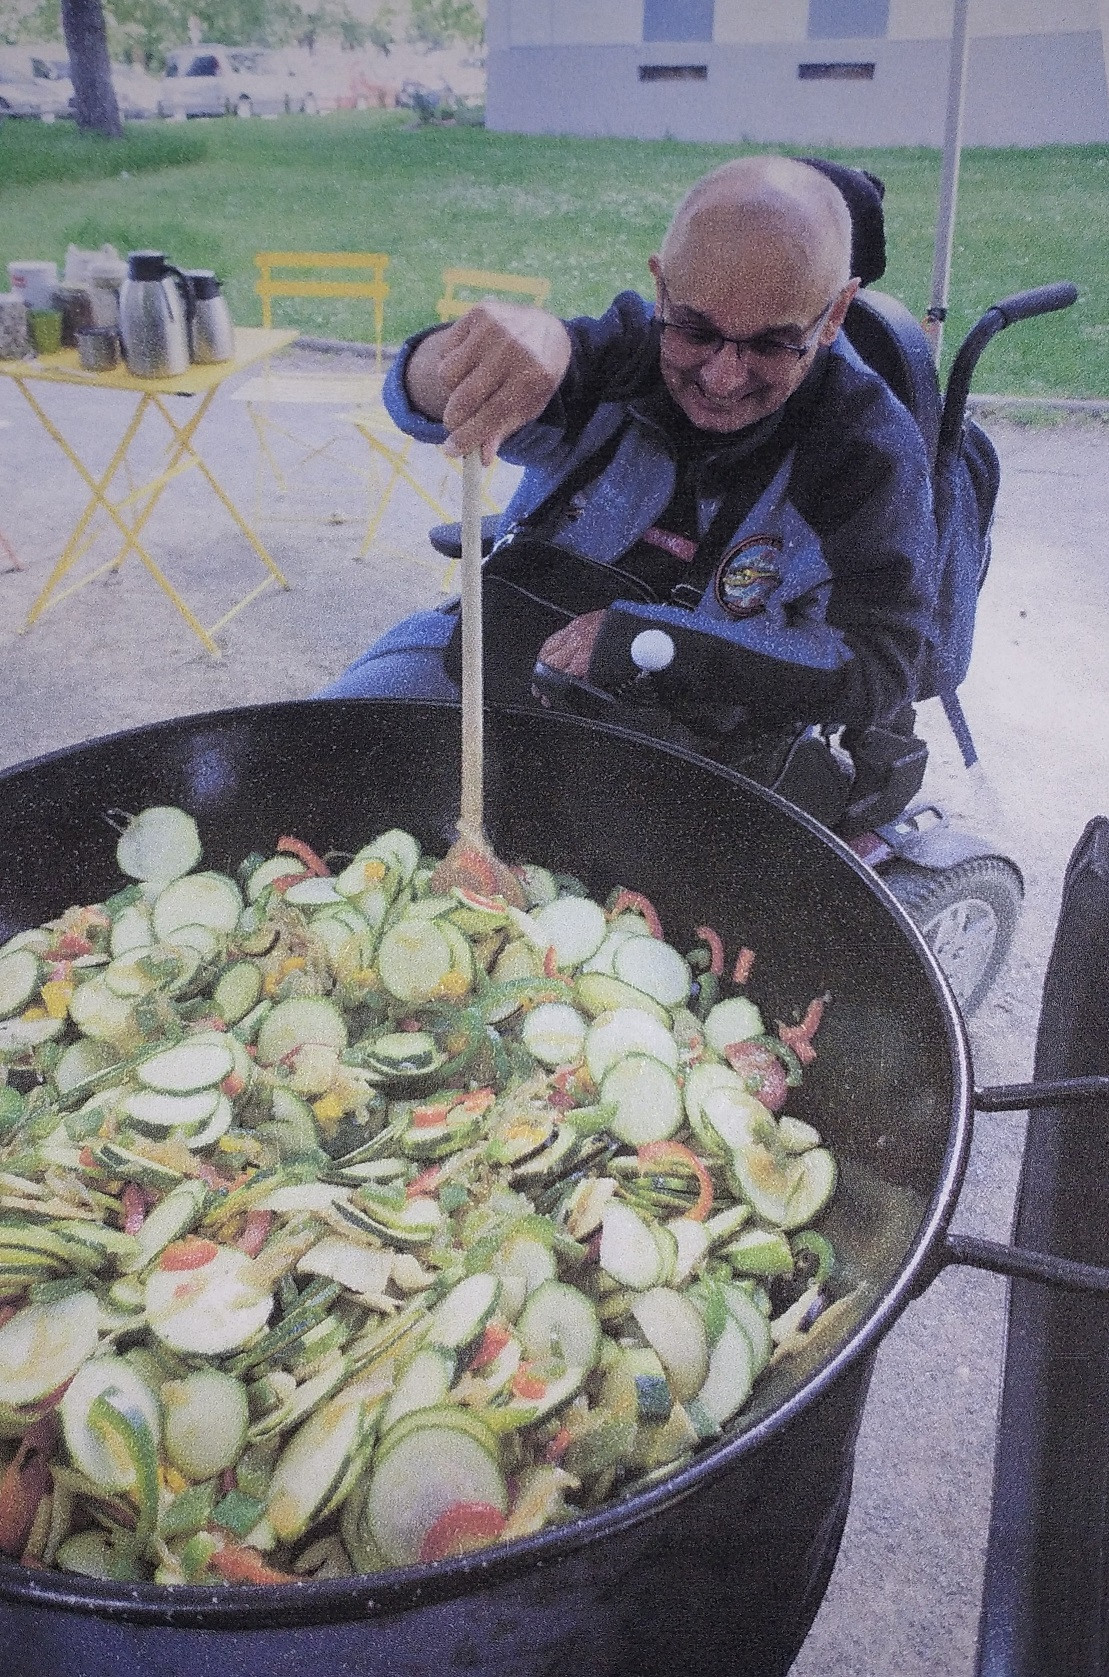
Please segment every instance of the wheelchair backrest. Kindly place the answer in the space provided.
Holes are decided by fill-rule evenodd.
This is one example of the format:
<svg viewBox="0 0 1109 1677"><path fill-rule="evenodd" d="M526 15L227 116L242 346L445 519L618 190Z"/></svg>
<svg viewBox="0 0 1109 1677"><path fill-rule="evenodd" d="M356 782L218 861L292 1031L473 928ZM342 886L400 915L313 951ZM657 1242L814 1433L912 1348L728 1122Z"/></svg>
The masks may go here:
<svg viewBox="0 0 1109 1677"><path fill-rule="evenodd" d="M935 463L942 411L942 395L928 339L910 310L895 298L869 289L859 291L851 304L844 325L845 334L859 355L881 376L913 416L922 432L931 462Z"/></svg>

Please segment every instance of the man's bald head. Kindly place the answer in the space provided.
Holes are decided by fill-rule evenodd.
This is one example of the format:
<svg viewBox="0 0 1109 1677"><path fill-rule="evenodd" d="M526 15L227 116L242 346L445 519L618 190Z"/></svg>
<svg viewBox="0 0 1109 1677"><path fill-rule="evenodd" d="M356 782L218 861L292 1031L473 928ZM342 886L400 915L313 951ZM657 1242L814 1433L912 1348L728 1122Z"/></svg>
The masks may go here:
<svg viewBox="0 0 1109 1677"><path fill-rule="evenodd" d="M834 184L808 164L773 155L732 160L699 180L680 202L659 254L650 259L663 326L660 344L660 371L673 399L698 428L714 431L737 431L780 408L802 381L817 351L833 342L858 284L851 276L851 222L846 203Z"/></svg>
<svg viewBox="0 0 1109 1677"><path fill-rule="evenodd" d="M707 254L723 267L755 268L775 277L775 288L787 286L798 294L833 295L850 280L851 224L846 202L834 184L809 165L776 155L734 159L699 179L678 205L660 251L664 272L683 266L692 244L702 261Z"/></svg>

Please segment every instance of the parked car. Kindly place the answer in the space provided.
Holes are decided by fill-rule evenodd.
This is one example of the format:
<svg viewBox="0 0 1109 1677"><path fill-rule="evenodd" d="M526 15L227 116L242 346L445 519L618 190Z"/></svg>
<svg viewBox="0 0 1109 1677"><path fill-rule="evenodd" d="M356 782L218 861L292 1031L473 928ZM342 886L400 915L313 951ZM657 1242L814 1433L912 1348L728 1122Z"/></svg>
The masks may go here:
<svg viewBox="0 0 1109 1677"><path fill-rule="evenodd" d="M159 100L162 84L161 80L135 65L112 65L112 79L120 114L126 120L139 120L157 117Z"/></svg>
<svg viewBox="0 0 1109 1677"><path fill-rule="evenodd" d="M6 48L0 52L0 118L8 117L35 118L48 122L73 117L73 87L69 77L69 67L66 59L50 59L27 50Z"/></svg>
<svg viewBox="0 0 1109 1677"><path fill-rule="evenodd" d="M301 83L295 70L275 54L260 48L200 44L170 52L158 100L158 114L172 118L235 114L241 117L282 114L288 111L314 112L318 106L313 92Z"/></svg>

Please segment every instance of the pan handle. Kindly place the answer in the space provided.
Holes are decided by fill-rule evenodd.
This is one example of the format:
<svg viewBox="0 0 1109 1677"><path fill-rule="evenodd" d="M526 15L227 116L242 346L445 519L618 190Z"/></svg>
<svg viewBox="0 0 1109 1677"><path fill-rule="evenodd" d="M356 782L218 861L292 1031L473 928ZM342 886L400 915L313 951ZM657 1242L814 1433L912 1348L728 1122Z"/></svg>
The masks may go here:
<svg viewBox="0 0 1109 1677"><path fill-rule="evenodd" d="M1053 1286L1109 1297L1109 1268L1089 1264L994 1241L948 1232L936 1256L936 1271L950 1263L967 1265L1016 1278L1035 1280ZM975 1106L981 1110L994 1112L1017 1111L1109 1099L1109 1077L1099 1075L993 1087L975 1091Z"/></svg>

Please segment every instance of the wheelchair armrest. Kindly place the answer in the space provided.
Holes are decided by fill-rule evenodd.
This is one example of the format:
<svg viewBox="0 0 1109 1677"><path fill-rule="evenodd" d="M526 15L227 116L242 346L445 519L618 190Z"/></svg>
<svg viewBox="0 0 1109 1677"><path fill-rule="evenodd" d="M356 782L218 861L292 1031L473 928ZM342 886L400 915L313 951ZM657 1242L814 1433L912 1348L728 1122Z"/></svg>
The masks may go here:
<svg viewBox="0 0 1109 1677"><path fill-rule="evenodd" d="M447 558L460 559L462 551L461 522L451 522L435 526L429 532L429 539L435 550ZM481 553L486 558L492 550L497 538L501 515L483 515L481 522Z"/></svg>

